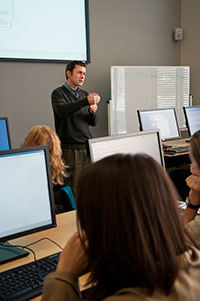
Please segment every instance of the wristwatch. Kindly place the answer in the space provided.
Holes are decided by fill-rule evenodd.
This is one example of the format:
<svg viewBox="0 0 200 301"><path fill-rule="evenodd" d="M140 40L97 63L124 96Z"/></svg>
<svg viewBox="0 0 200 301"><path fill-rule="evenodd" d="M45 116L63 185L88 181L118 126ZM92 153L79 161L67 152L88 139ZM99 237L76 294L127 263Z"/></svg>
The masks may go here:
<svg viewBox="0 0 200 301"><path fill-rule="evenodd" d="M194 210L198 210L200 208L200 204L196 205L190 203L189 199L187 197L186 202L187 208L193 209Z"/></svg>

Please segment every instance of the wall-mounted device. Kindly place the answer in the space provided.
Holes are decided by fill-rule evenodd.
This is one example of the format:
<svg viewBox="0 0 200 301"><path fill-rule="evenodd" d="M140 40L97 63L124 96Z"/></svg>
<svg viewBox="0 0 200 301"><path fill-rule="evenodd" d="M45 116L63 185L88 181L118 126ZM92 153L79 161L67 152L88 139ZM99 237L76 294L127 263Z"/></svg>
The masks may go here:
<svg viewBox="0 0 200 301"><path fill-rule="evenodd" d="M178 40L182 40L183 38L183 29L179 27L180 28L176 28L174 31L174 39L178 41Z"/></svg>

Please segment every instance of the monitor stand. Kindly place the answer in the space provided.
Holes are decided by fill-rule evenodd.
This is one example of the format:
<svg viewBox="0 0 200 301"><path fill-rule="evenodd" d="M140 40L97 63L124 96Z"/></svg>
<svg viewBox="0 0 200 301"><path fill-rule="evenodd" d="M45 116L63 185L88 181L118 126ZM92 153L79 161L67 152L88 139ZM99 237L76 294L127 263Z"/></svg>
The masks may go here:
<svg viewBox="0 0 200 301"><path fill-rule="evenodd" d="M13 260L23 257L27 256L29 253L29 252L19 248L11 245L8 243L0 243L0 264L6 263Z"/></svg>

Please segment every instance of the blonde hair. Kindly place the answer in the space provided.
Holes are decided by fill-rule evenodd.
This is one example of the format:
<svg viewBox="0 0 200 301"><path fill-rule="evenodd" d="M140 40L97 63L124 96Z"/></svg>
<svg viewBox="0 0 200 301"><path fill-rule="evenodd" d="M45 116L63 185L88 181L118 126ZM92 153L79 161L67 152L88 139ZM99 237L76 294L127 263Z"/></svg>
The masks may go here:
<svg viewBox="0 0 200 301"><path fill-rule="evenodd" d="M33 126L25 138L23 143L22 143L21 147L27 147L41 145L48 145L50 157L50 162L52 177L52 183L62 185L64 182L64 178L68 176L65 170L66 167L62 159L62 155L61 144L59 139L56 133L53 131L47 126Z"/></svg>

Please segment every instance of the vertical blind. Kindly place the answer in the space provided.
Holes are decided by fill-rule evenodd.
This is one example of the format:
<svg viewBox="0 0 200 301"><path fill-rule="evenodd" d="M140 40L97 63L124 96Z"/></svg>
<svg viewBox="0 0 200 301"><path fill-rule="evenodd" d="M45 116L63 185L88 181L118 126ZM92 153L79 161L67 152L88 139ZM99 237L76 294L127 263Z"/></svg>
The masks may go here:
<svg viewBox="0 0 200 301"><path fill-rule="evenodd" d="M112 135L128 133L134 132L139 130L139 125L137 117L137 110L163 108L175 108L179 125L180 128L184 127L185 123L183 111L183 106L189 106L190 82L190 70L189 66L111 66L111 98L109 114L109 134Z"/></svg>

